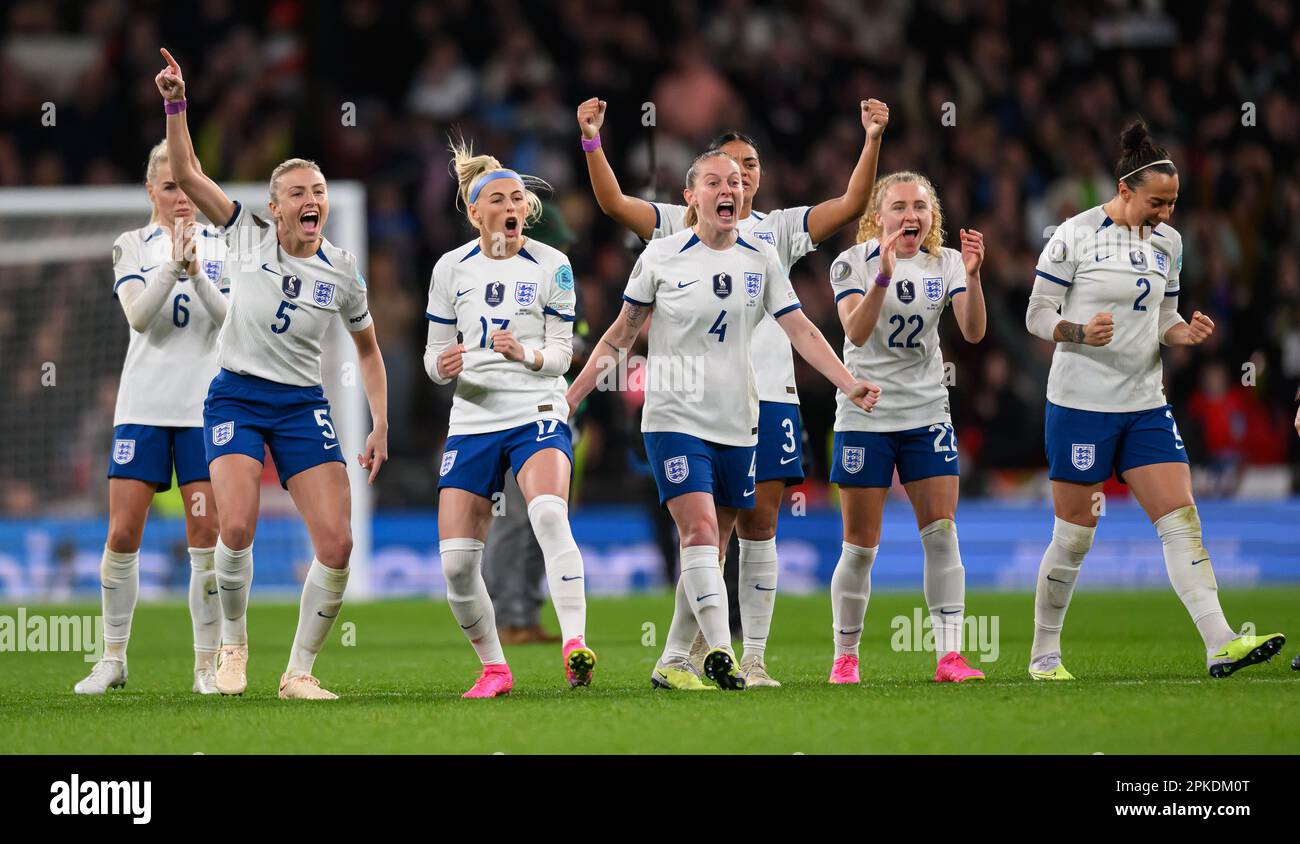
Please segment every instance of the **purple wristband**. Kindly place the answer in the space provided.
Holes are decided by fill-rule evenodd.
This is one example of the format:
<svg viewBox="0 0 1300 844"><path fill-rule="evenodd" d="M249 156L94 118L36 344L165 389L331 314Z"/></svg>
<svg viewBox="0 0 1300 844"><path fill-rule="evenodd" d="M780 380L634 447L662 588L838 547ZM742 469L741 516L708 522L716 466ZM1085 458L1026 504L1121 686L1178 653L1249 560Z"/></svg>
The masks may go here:
<svg viewBox="0 0 1300 844"><path fill-rule="evenodd" d="M186 110L187 106L187 101L183 99L182 100L173 102L169 101L164 101L164 108L165 114L170 115L178 114Z"/></svg>
<svg viewBox="0 0 1300 844"><path fill-rule="evenodd" d="M601 147L601 141L599 132L595 137L589 140L585 138L581 139L581 144L583 151L589 153L595 151Z"/></svg>
<svg viewBox="0 0 1300 844"><path fill-rule="evenodd" d="M891 277L880 271L876 277L874 282L877 287L888 287L890 283Z"/></svg>

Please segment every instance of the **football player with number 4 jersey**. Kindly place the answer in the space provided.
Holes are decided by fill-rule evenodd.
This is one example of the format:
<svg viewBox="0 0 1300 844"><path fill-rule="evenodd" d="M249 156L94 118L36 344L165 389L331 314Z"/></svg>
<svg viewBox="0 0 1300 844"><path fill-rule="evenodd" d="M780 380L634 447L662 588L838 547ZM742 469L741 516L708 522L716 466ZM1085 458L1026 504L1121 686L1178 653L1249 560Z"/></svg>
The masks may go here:
<svg viewBox="0 0 1300 844"><path fill-rule="evenodd" d="M1035 603L1035 630L1028 673L1035 680L1071 680L1061 660L1061 631L1081 564L1093 541L1103 483L1114 472L1129 487L1160 535L1168 577L1204 641L1208 672L1215 678L1272 658L1286 642L1282 634L1234 634L1220 606L1216 582L1194 500L1186 449L1163 391L1160 346L1196 346L1213 334L1214 322L1197 310L1188 324L1177 311L1183 255L1181 236L1169 224L1179 190L1178 173L1166 150L1153 144L1144 121L1137 120L1124 129L1116 170L1117 194L1104 204L1070 218L1056 229L1039 259L1025 323L1032 334L1056 344L1047 389L1045 440L1055 511L1052 539L1039 566Z"/></svg>
<svg viewBox="0 0 1300 844"><path fill-rule="evenodd" d="M769 675L765 660L778 580L776 529L786 486L802 482L802 429L791 344L774 319L764 316L755 329L752 346L759 403L754 508L741 510L735 526L739 541L739 603L744 643L741 669L750 687L776 687L781 684ZM774 248L787 275L799 259L864 213L874 181L883 132L890 114L886 104L874 99L860 101L860 119L865 132L864 144L843 194L812 205L759 212L753 205L761 185L762 169L756 142L742 132L723 132L708 147L729 154L740 165L743 196L736 220L737 234L750 244L765 243ZM595 97L580 104L577 114L591 183L601 209L645 241L668 236L690 227L687 206L649 201L624 195L601 147L600 132L607 104ZM691 647L692 663L698 663L706 649L701 635Z"/></svg>
<svg viewBox="0 0 1300 844"><path fill-rule="evenodd" d="M882 388L882 398L870 416L838 397L830 481L840 485L844 541L831 584L835 654L830 683L859 683L858 650L870 593L870 572L878 551L885 500L896 470L912 504L924 552L924 592L936 640L936 682L960 682L985 678L961 656L964 608L964 576L954 519L959 489L959 464L937 327L945 308L952 307L965 340L979 343L985 332L986 314L979 273L984 251L980 232L961 230L961 252L943 246L943 214L935 189L926 176L900 171L878 181L859 228L858 244L843 252L832 265L831 282L845 335L843 360L855 376L870 372Z"/></svg>
<svg viewBox="0 0 1300 844"><path fill-rule="evenodd" d="M177 183L201 212L225 225L231 303L219 337L218 371L204 401L205 446L219 518L219 534L214 559L223 618L215 686L223 695L241 695L247 687L247 602L252 579L252 544L258 515L264 454L269 448L281 480L304 519L315 553L303 587L297 631L278 693L281 699L336 700L312 674L313 664L340 611L348 577L351 548L349 481L321 383L321 339L337 318L343 322L357 348L359 367L374 426L358 459L372 484L387 456L386 373L367 304L365 284L355 257L323 238L329 210L326 180L314 162L292 158L277 166L270 177L267 221L232 200L202 171L191 142L186 119L185 83L179 66L168 51L161 51L168 65L154 79L165 102L168 153Z"/></svg>
<svg viewBox="0 0 1300 844"><path fill-rule="evenodd" d="M561 252L524 236L524 229L541 215L541 202L530 186L543 183L511 171L490 155L476 155L462 142L451 147L460 200L479 237L441 256L432 273L426 315L430 327L424 361L427 375L437 384L457 383L440 469L438 512L441 562L452 612L482 663L482 672L464 698L506 696L514 684L498 635L493 607L480 568L495 496L502 492L506 467L513 469L545 562L548 584L562 632L562 658L569 687L590 685L597 657L585 641L585 598L583 564L567 518L573 455L563 377L571 362L576 293L570 262Z"/></svg>
<svg viewBox="0 0 1300 844"><path fill-rule="evenodd" d="M185 505L186 537L191 565L189 596L195 651L193 693L216 694L215 674L219 637L217 587L213 568L217 523L203 443L202 406L206 385L217 371L216 338L227 312L224 243L217 230L195 224L193 206L173 179L164 141L152 149L146 169L146 185L153 210L149 225L121 234L113 246L114 294L130 324L130 339L118 392L113 444L109 460L109 530L101 565L101 588L104 622L104 655L73 691L97 696L127 683L126 652L139 584L139 549L147 514L155 493L170 489L174 472Z"/></svg>
<svg viewBox="0 0 1300 844"><path fill-rule="evenodd" d="M725 586L719 563L739 511L753 507L756 488L756 445L759 429L759 397L751 352L759 323L770 315L802 356L864 411L874 406L880 388L854 379L803 312L775 249L763 241L751 242L738 232L737 212L743 192L739 165L726 153L718 149L699 156L688 171L684 193L691 228L649 243L634 267L625 290L623 309L568 391L568 404L575 408L603 378L607 387L621 379L610 377L652 310L642 431L660 498L674 518L682 545L674 615L663 655L651 676L655 688L707 689L689 666L689 650L698 628L708 644L702 671L722 689L743 689L746 685L731 649Z"/></svg>

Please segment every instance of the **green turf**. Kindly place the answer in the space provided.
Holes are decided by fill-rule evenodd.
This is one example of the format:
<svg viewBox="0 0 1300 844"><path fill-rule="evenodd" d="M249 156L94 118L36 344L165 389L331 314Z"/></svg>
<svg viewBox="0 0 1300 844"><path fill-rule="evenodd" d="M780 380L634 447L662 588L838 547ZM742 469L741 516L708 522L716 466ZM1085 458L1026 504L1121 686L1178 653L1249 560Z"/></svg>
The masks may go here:
<svg viewBox="0 0 1300 844"><path fill-rule="evenodd" d="M1200 641L1172 592L1082 592L1075 597L1065 638L1067 665L1079 679L1072 683L1032 683L1024 674L1031 634L1032 597L1024 594L971 593L968 610L999 618L999 653L985 684L935 685L932 654L891 650L891 618L912 615L920 595L874 594L862 648L862 686L832 688L825 683L831 659L828 597L780 597L767 666L785 687L741 692L673 693L651 690L648 679L672 610L669 595L590 601L588 638L600 658L594 687L572 691L564 687L558 647L533 645L506 649L517 685L509 699L465 702L459 696L477 674L477 663L442 601L407 601L345 606L339 621L354 624L355 645L343 646L344 625L336 625L315 672L342 700L323 704L278 701L275 692L296 624L297 606L253 605L250 691L241 698L205 698L190 694L189 614L183 605L142 605L135 618L128 686L100 698L75 697L70 688L89 668L79 653L0 653L0 751L24 753L725 753L1298 753L1300 744L1294 718L1300 699L1300 673L1290 670L1296 640L1276 659L1221 681L1207 678ZM1263 632L1300 631L1300 588L1263 590L1226 590L1225 609L1234 623L1255 619ZM57 614L96 611L83 607L27 608ZM643 644L645 622L657 624L658 643Z"/></svg>

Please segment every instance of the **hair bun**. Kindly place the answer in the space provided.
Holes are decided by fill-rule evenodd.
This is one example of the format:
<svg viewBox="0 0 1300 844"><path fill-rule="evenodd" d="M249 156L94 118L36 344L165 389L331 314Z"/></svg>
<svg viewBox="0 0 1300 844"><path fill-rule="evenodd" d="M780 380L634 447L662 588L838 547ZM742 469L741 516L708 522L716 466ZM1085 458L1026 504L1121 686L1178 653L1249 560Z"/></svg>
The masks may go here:
<svg viewBox="0 0 1300 844"><path fill-rule="evenodd" d="M1127 126L1121 134L1121 153L1126 158L1152 146L1147 126L1143 120L1139 118Z"/></svg>

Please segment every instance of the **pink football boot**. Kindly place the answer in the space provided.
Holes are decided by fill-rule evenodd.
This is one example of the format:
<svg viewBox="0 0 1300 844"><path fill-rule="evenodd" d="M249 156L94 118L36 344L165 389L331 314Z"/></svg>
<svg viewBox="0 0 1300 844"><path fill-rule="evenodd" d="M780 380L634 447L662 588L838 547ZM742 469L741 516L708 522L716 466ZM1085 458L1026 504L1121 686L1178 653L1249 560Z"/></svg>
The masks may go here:
<svg viewBox="0 0 1300 844"><path fill-rule="evenodd" d="M859 662L858 657L848 654L844 654L836 658L829 679L830 684L856 684L860 683L858 666Z"/></svg>
<svg viewBox="0 0 1300 844"><path fill-rule="evenodd" d="M569 639L564 645L562 651L566 673L566 677L571 688L590 685L596 662L596 654L584 643L582 635Z"/></svg>
<svg viewBox="0 0 1300 844"><path fill-rule="evenodd" d="M935 682L954 682L958 683L970 680L982 680L986 678L982 672L972 667L962 655L955 651L950 651L939 661L934 678Z"/></svg>
<svg viewBox="0 0 1300 844"><path fill-rule="evenodd" d="M483 672L475 682L472 688L462 695L463 698L489 698L509 695L513 684L511 672L506 664L488 665L483 667Z"/></svg>

